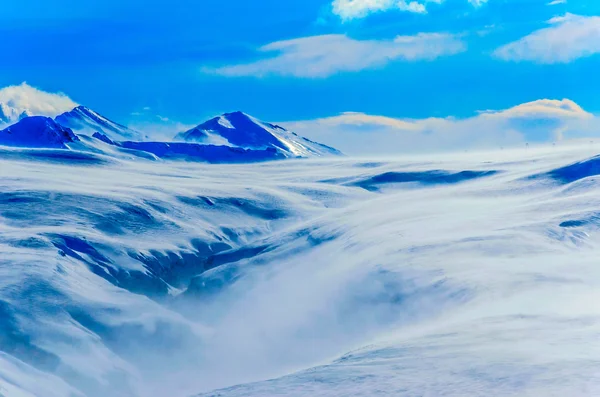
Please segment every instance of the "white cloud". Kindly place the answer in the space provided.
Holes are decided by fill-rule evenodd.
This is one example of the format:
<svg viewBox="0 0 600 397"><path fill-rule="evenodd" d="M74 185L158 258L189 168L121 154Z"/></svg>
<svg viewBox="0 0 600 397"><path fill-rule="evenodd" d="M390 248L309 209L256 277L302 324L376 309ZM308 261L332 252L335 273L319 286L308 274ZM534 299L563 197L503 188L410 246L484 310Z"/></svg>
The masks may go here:
<svg viewBox="0 0 600 397"><path fill-rule="evenodd" d="M52 117L64 112L72 109L78 105L75 102L65 95L61 93L50 93L39 90L25 83L19 85L3 87L0 91L0 123L4 122L9 123L17 121L23 113L30 115L40 115Z"/></svg>
<svg viewBox="0 0 600 397"><path fill-rule="evenodd" d="M562 4L566 4L567 2L567 0L553 0L546 4L549 6L557 5Z"/></svg>
<svg viewBox="0 0 600 397"><path fill-rule="evenodd" d="M138 116L128 124L128 127L138 131L142 131L150 137L149 140L162 141L171 141L176 134L186 131L196 126L193 124L187 124L169 119L170 118L157 115L141 115L145 117Z"/></svg>
<svg viewBox="0 0 600 397"><path fill-rule="evenodd" d="M382 66L394 60L414 61L419 60L431 60L444 55L452 55L465 50L465 44L455 35L443 33L421 33L413 36L400 36L390 40L356 40L343 35L330 35L314 36L276 42L263 46L260 51L266 53L276 52L275 56L251 63L226 66L215 69L204 69L204 71L227 76L257 76L274 75L291 76L307 78L323 78L339 72L353 72Z"/></svg>
<svg viewBox="0 0 600 397"><path fill-rule="evenodd" d="M600 118L584 110L572 100L550 100L545 99L523 104L501 111L483 111L473 117L462 119L451 118L401 119L352 112L348 112L337 116L307 121L280 123L281 125L309 138L331 145L349 154L386 154L459 150L482 148L495 148L514 145L521 145L527 142L545 142L592 136L600 134Z"/></svg>
<svg viewBox="0 0 600 397"><path fill-rule="evenodd" d="M498 58L509 61L531 61L548 64L557 63L568 63L578 59L600 53L600 16L581 16L570 14L564 16L554 18L547 22L552 26L534 32L514 42L508 44L497 49L493 54Z"/></svg>
<svg viewBox="0 0 600 397"><path fill-rule="evenodd" d="M339 16L343 20L349 20L363 18L370 14L384 11L397 10L423 14L427 12L427 7L428 3L433 3L440 4L445 0L334 0L332 3L332 10L334 14ZM469 3L475 6L480 6L488 1L486 0L468 0Z"/></svg>
<svg viewBox="0 0 600 397"><path fill-rule="evenodd" d="M479 114L492 117L511 118L555 118L559 119L568 118L582 119L593 117L593 114L587 112L575 102L569 99L557 100L543 99L526 103L501 111L483 111Z"/></svg>
<svg viewBox="0 0 600 397"><path fill-rule="evenodd" d="M400 10L405 11L416 13L426 13L427 11L425 5L421 3L419 3L415 1L408 2L401 0L402 1L398 1L397 6Z"/></svg>

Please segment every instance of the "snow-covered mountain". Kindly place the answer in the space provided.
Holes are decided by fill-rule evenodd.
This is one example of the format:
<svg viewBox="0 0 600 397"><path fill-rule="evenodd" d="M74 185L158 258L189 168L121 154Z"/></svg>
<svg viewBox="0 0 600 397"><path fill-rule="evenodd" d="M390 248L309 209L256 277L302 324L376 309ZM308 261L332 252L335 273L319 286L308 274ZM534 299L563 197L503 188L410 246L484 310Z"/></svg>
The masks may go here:
<svg viewBox="0 0 600 397"><path fill-rule="evenodd" d="M55 148L64 149L68 148L67 144L78 141L79 139L72 130L59 124L51 118L42 116L23 117L20 121L0 131L0 145L11 146L37 148Z"/></svg>
<svg viewBox="0 0 600 397"><path fill-rule="evenodd" d="M215 163L233 163L256 162L302 157L319 157L342 154L335 149L309 140L276 125L262 122L241 112L229 113L206 122L193 129L180 134L175 139L180 142L153 142L144 139L148 136L105 118L96 112L83 106L79 106L53 119L39 116L30 116L26 113L21 114L21 121L5 130L0 139L0 144L7 146L69 149L126 158L134 156L150 159L165 159ZM11 113L8 118L0 106L0 117L9 121L15 116ZM66 145L80 140L76 133L81 135L81 145Z"/></svg>
<svg viewBox="0 0 600 397"><path fill-rule="evenodd" d="M63 113L55 118L56 122L77 132L91 135L96 132L100 132L113 140L132 140L141 141L147 137L142 133L131 129L125 126L115 122L84 106L79 106L70 111Z"/></svg>
<svg viewBox="0 0 600 397"><path fill-rule="evenodd" d="M213 118L187 131L178 134L174 139L178 141L194 142L206 144L225 145L248 149L262 149L273 148L283 153L288 157L316 157L336 155L341 154L338 150L300 136L277 125L264 122L242 112L232 112Z"/></svg>

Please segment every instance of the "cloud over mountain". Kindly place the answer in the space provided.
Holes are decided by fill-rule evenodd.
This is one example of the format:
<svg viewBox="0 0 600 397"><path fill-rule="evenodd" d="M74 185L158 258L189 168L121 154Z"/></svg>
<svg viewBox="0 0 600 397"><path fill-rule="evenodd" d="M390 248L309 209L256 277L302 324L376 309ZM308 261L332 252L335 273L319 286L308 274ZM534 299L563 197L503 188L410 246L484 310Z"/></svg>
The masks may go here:
<svg viewBox="0 0 600 397"><path fill-rule="evenodd" d="M52 117L72 109L78 105L65 94L59 93L51 93L40 90L24 82L19 85L8 86L0 89L0 123L8 123L18 121L19 118L26 115L36 115Z"/></svg>

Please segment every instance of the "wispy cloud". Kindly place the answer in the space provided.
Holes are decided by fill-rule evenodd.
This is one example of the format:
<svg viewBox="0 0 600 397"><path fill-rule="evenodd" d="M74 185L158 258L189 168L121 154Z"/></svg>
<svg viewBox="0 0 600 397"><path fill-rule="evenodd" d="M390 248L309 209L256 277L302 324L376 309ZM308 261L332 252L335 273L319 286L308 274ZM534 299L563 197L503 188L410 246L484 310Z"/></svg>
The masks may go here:
<svg viewBox="0 0 600 397"><path fill-rule="evenodd" d="M186 131L194 127L195 125L183 123L171 120L169 118L156 115L157 116L141 119L138 117L128 123L128 127L138 131L142 131L149 136L151 140L164 141L171 141L176 134Z"/></svg>
<svg viewBox="0 0 600 397"><path fill-rule="evenodd" d="M332 145L349 154L386 154L459 150L475 148L495 148L538 141L548 141L591 136L600 134L600 118L586 111L571 100L550 100L544 99L497 111L482 111L472 117L461 119L452 118L400 119L354 112L349 112L331 117L306 121L279 123L302 135Z"/></svg>
<svg viewBox="0 0 600 397"><path fill-rule="evenodd" d="M567 2L567 0L553 0L547 3L548 6L552 6L562 4L566 4Z"/></svg>
<svg viewBox="0 0 600 397"><path fill-rule="evenodd" d="M570 14L554 18L547 22L552 26L534 32L516 41L498 48L494 53L495 57L508 61L530 61L548 64L557 63L568 63L578 59L600 53L600 16L582 16Z"/></svg>
<svg viewBox="0 0 600 397"><path fill-rule="evenodd" d="M394 9L418 13L426 13L426 7L424 2L400 0L335 0L332 4L333 13L337 15L343 20L348 20L362 18L372 13Z"/></svg>
<svg viewBox="0 0 600 397"><path fill-rule="evenodd" d="M333 13L346 21L356 19L363 18L373 13L394 10L425 14L423 13L427 13L427 7L429 3L441 4L445 0L334 0L331 5ZM469 3L475 6L480 6L488 1L486 0L468 0Z"/></svg>
<svg viewBox="0 0 600 397"><path fill-rule="evenodd" d="M454 54L464 51L466 47L465 43L456 35L444 33L422 33L412 36L401 36L388 40L358 40L337 34L307 37L271 43L258 49L263 53L275 53L275 55L265 59L250 63L225 66L214 69L205 68L204 71L227 76L255 76L259 77L270 75L292 76L306 78L324 78L340 72L354 72L383 66L395 60L415 61L420 60L432 60L441 56Z"/></svg>
<svg viewBox="0 0 600 397"><path fill-rule="evenodd" d="M131 117L127 126L135 130L144 131L153 140L164 140L169 141L178 133L191 129L194 125L182 123L171 119L160 114L156 114L151 107L145 106L140 110L129 113Z"/></svg>
<svg viewBox="0 0 600 397"><path fill-rule="evenodd" d="M29 85L24 82L19 85L8 86L0 89L0 123L7 123L17 121L20 116L24 113L30 115L40 115L52 117L72 109L78 105L67 96L61 93L51 93L40 90Z"/></svg>

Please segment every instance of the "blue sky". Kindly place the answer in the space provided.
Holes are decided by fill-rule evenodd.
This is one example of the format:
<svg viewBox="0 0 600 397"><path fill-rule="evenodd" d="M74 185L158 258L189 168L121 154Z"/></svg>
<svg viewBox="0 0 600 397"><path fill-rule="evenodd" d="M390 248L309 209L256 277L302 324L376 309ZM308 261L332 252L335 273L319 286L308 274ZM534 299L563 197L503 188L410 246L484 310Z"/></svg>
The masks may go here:
<svg viewBox="0 0 600 397"><path fill-rule="evenodd" d="M288 0L284 1L210 0L175 0L168 2L129 0L90 2L70 0L24 0L4 3L0 7L0 33L3 38L4 61L0 63L0 87L26 83L45 91L66 93L73 99L119 121L136 124L159 116L190 125L215 114L238 109L271 121L315 120L351 111L394 118L470 117L483 110L501 110L539 99L570 99L589 112L600 112L600 32L600 2L588 0L555 1L547 0Z"/></svg>

